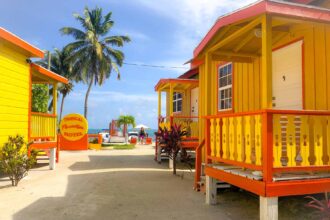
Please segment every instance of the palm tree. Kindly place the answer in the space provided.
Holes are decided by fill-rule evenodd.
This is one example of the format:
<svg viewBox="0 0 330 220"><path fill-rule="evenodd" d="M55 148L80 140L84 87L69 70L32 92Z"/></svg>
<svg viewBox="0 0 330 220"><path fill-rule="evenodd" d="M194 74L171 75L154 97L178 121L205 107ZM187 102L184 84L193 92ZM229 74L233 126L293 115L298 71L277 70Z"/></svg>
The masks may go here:
<svg viewBox="0 0 330 220"><path fill-rule="evenodd" d="M71 80L76 80L75 75L74 77L73 72L70 63L68 62L68 58L71 52L64 48L62 50L55 48L53 53L51 54L50 65L50 70L58 74ZM68 82L70 83L66 84L59 83L58 87L58 91L62 96L60 111L59 121L61 121L65 97L73 90L73 82ZM46 55L44 59L36 62L44 67L48 67L48 55ZM52 99L49 105L48 110L51 111L52 107L53 99ZM50 96L52 96L53 92L53 88L52 87L49 91Z"/></svg>
<svg viewBox="0 0 330 220"><path fill-rule="evenodd" d="M73 27L64 27L59 31L64 35L70 35L76 40L65 47L71 51L70 61L73 63L73 68L74 72L78 73L81 81L88 84L88 88L85 96L84 115L87 119L88 99L93 83L101 85L104 83L105 79L109 78L113 69L117 74L117 78L120 79L119 66L122 66L124 58L123 52L112 47L122 47L125 42L129 42L130 38L127 36L108 36L110 30L113 26L114 22L111 18L112 13L110 12L103 16L102 9L97 7L91 11L87 6L84 10L84 15L74 14L75 19L80 22L82 29L78 29Z"/></svg>
<svg viewBox="0 0 330 220"><path fill-rule="evenodd" d="M131 125L134 127L135 127L135 120L134 116L128 115L120 115L117 121L118 128L119 127L123 126L123 133L125 136L125 140L126 144L128 142L127 131L128 126Z"/></svg>

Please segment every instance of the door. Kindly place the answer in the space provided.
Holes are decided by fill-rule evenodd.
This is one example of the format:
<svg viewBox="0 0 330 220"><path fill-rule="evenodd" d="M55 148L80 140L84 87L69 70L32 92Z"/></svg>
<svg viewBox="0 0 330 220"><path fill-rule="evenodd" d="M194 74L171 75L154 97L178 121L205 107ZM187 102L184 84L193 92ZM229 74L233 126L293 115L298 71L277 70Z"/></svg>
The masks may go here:
<svg viewBox="0 0 330 220"><path fill-rule="evenodd" d="M199 93L199 89L198 87L191 90L191 116L195 116L198 117L198 99Z"/></svg>
<svg viewBox="0 0 330 220"><path fill-rule="evenodd" d="M275 109L298 110L303 110L302 85L302 55L303 57L302 51L303 41L298 41L282 48L275 50L272 54L272 80L273 104L273 108Z"/></svg>

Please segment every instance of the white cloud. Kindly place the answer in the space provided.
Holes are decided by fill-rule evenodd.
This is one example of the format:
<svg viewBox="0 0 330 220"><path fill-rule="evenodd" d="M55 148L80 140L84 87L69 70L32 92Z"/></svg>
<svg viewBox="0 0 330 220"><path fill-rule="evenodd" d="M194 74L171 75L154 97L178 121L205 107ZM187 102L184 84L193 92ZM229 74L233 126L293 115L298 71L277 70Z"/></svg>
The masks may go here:
<svg viewBox="0 0 330 220"><path fill-rule="evenodd" d="M219 17L256 1L257 0L180 0L168 2L168 0L159 0L155 1L145 0L138 0L137 2L154 11L158 14L174 21L178 26L177 30L173 34L173 45L170 49L170 53L178 55L179 54L186 55L188 50L192 55L192 51Z"/></svg>
<svg viewBox="0 0 330 220"><path fill-rule="evenodd" d="M91 105L93 105L100 102L130 102L130 103L135 102L142 102L146 101L151 102L156 102L158 101L157 96L156 94L152 94L148 95L144 94L128 94L120 92L108 91L92 91L90 94L90 98L89 98ZM85 97L85 91L75 91L71 93L68 99L75 100L83 100Z"/></svg>
<svg viewBox="0 0 330 220"><path fill-rule="evenodd" d="M121 35L128 35L133 41L137 39L137 40L141 40L145 41L150 40L150 37L144 33L141 32L136 30L130 29L125 29L117 28L116 30L116 34Z"/></svg>

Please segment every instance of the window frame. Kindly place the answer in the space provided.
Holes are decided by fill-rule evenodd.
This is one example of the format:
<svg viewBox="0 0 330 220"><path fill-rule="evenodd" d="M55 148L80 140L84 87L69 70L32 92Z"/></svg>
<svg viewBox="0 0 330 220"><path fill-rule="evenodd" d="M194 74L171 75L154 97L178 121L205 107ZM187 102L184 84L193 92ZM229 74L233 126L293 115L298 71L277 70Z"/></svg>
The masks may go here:
<svg viewBox="0 0 330 220"><path fill-rule="evenodd" d="M217 112L221 114L222 113L229 113L233 112L234 106L234 66L233 62L227 62L219 65L217 65L217 73L216 71L217 77ZM221 87L220 86L220 69L225 67L231 65L231 84ZM226 90L230 89L231 89L231 106L230 108L220 109L221 101L226 99L227 98L221 99L220 91Z"/></svg>
<svg viewBox="0 0 330 220"><path fill-rule="evenodd" d="M173 92L173 110L172 108L173 113L180 113L182 112L183 104L183 93L177 92ZM178 108L179 104L177 103L180 103L181 101L181 108L179 112ZM178 97L178 95L181 95L181 97Z"/></svg>

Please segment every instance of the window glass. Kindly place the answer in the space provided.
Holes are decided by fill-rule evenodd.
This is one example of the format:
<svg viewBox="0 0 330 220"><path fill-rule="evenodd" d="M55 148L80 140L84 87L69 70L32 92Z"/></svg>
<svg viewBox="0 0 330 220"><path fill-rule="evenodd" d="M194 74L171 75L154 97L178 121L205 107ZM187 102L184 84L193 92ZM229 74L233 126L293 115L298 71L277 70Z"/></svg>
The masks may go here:
<svg viewBox="0 0 330 220"><path fill-rule="evenodd" d="M219 67L218 72L219 82L218 87L219 85L218 91L219 89L218 95L219 93L218 100L219 98L218 103L219 103L218 110L227 110L232 108L232 63L230 63Z"/></svg>

